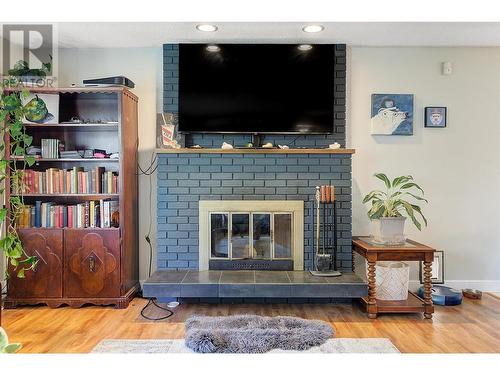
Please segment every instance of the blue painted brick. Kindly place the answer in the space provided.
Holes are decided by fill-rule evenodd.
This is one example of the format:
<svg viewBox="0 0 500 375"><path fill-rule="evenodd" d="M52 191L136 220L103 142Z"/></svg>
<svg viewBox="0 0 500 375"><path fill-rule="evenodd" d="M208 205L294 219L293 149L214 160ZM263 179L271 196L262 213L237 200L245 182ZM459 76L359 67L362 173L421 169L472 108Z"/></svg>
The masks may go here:
<svg viewBox="0 0 500 375"><path fill-rule="evenodd" d="M210 192L210 188L208 187L202 187L198 188L190 188L190 194L194 194L198 195L205 194L209 194Z"/></svg>
<svg viewBox="0 0 500 375"><path fill-rule="evenodd" d="M243 186L254 187L263 187L265 183L265 181L263 180L243 180Z"/></svg>
<svg viewBox="0 0 500 375"><path fill-rule="evenodd" d="M212 173L212 179L219 179L223 180L232 179L232 173Z"/></svg>
<svg viewBox="0 0 500 375"><path fill-rule="evenodd" d="M167 266L170 268L187 268L189 265L190 264L186 261L167 261Z"/></svg>
<svg viewBox="0 0 500 375"><path fill-rule="evenodd" d="M211 176L210 173L202 172L204 173L190 173L189 175L189 179L192 180L209 180Z"/></svg>
<svg viewBox="0 0 500 375"><path fill-rule="evenodd" d="M194 159L189 159L189 164L194 165L209 165L211 164L211 160L207 158L192 158Z"/></svg>
<svg viewBox="0 0 500 375"><path fill-rule="evenodd" d="M265 182L265 186L268 187L285 187L287 183L287 181L285 180L266 180Z"/></svg>
<svg viewBox="0 0 500 375"><path fill-rule="evenodd" d="M222 180L222 186L225 187L239 187L243 185L243 184L242 180L237 179L235 180Z"/></svg>
<svg viewBox="0 0 500 375"><path fill-rule="evenodd" d="M184 253L178 254L178 260L198 260L199 255L196 253L191 253L187 252L189 253Z"/></svg>

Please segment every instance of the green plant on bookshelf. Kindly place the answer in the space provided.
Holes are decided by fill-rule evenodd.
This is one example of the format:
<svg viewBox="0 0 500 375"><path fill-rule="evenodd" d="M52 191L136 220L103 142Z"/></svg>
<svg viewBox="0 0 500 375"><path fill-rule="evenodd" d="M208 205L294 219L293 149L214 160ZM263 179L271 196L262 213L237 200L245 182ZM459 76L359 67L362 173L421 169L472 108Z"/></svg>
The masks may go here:
<svg viewBox="0 0 500 375"><path fill-rule="evenodd" d="M26 254L17 231L17 221L23 210L24 202L22 195L11 196L7 202L4 194L6 189L11 189L11 186L6 186L7 176L11 176L11 184L24 184L22 174L26 168L32 166L35 162L34 156L27 155L27 148L32 144L33 138L27 134L23 121L28 110L23 103L23 99L27 98L29 94L28 90L7 90L20 86L17 77L11 77L0 84L0 178L0 195L2 199L0 207L0 227L6 231L0 237L0 248L7 260L11 264L19 278L25 278L25 272L34 268L37 262L37 258ZM6 138L10 138L10 145L8 150L4 141ZM19 162L10 160L9 155L15 157Z"/></svg>

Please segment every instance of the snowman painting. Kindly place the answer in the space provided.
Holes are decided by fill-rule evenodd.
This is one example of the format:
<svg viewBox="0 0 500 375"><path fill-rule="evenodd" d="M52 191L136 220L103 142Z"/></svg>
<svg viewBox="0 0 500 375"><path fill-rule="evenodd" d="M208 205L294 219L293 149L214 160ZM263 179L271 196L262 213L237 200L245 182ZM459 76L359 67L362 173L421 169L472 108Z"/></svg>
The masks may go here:
<svg viewBox="0 0 500 375"><path fill-rule="evenodd" d="M372 94L371 135L413 135L413 95L407 94Z"/></svg>

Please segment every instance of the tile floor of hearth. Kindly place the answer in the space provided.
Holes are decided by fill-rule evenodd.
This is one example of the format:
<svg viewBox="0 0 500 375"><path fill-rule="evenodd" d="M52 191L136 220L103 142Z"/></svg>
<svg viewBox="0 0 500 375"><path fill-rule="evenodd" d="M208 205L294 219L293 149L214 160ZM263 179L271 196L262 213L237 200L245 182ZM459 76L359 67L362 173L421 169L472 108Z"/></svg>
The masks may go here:
<svg viewBox="0 0 500 375"><path fill-rule="evenodd" d="M320 277L311 275L308 271L219 271L172 270L158 270L144 283L143 292L144 297L155 297L159 299L170 298L333 298L359 298L367 295L367 283L352 272L347 272L337 277Z"/></svg>

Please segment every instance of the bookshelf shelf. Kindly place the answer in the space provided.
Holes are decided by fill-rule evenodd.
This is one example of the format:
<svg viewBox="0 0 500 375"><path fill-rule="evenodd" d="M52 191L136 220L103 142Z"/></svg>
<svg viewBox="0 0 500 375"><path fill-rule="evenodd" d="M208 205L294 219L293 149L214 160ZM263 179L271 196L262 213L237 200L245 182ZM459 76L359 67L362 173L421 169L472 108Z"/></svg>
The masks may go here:
<svg viewBox="0 0 500 375"><path fill-rule="evenodd" d="M35 162L79 162L100 163L119 163L120 160L118 159L105 158L101 159L96 158L92 159L88 158L59 158L55 159L49 158L37 158L36 157ZM21 158L12 158L9 160L13 161L17 161L21 162L24 160Z"/></svg>
<svg viewBox="0 0 500 375"><path fill-rule="evenodd" d="M119 190L116 194L93 193L77 194L49 193L33 193L15 194L6 189L6 202L12 195L24 198L26 214L22 219L18 230L26 254L41 258L37 265L37 272L27 273L25 280L17 278L11 266L7 297L4 304L6 308L43 303L53 307L64 305L79 307L86 304L113 305L118 308L126 308L139 289L138 254L139 241L138 232L138 197L137 151L138 143L137 106L138 98L126 88L30 88L30 92L58 95L59 109L54 124L25 124L26 133L33 136L33 146L41 146L44 140L54 139L64 144L66 150L99 149L111 153L119 153L121 159L49 158L37 158L24 177L29 190L22 191L114 191ZM90 123L67 123L73 118L85 119ZM24 159L10 156L8 160L19 165ZM109 173L113 182L104 182L104 173ZM6 150L10 149L10 139L5 137ZM80 171L85 176L80 190ZM11 176L7 176L6 185L11 186ZM78 215L74 215L75 207L79 207ZM114 186L109 190L103 186ZM78 180L71 179L77 174ZM64 175L72 171L76 174Z"/></svg>
<svg viewBox="0 0 500 375"><path fill-rule="evenodd" d="M73 123L75 124L65 123L61 123L57 124L24 124L26 128L31 128L29 129L38 128L42 129L45 128L56 129L67 130L67 128L79 128L87 130L92 130L96 131L101 130L112 131L117 131L119 128L119 124L90 124L92 123L85 124Z"/></svg>
<svg viewBox="0 0 500 375"><path fill-rule="evenodd" d="M56 197L73 198L89 198L98 200L99 199L104 199L111 198L120 197L119 193L115 194L11 194L11 196L34 197L51 197L58 198Z"/></svg>

